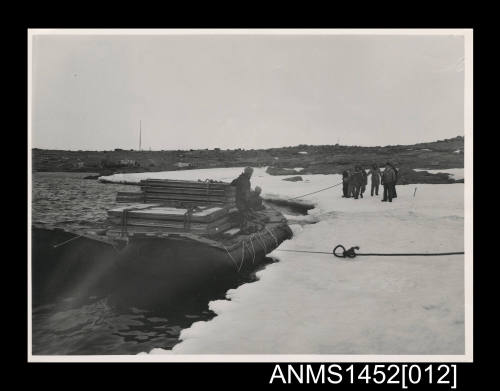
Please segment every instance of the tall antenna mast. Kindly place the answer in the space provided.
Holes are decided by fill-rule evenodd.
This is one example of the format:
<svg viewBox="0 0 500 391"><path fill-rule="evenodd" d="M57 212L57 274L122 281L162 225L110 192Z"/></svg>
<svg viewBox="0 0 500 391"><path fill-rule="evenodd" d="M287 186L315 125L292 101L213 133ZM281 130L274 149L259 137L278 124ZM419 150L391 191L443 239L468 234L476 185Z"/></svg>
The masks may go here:
<svg viewBox="0 0 500 391"><path fill-rule="evenodd" d="M139 145L139 151L141 151L142 137L142 123L141 123L142 121L140 120L140 130Z"/></svg>

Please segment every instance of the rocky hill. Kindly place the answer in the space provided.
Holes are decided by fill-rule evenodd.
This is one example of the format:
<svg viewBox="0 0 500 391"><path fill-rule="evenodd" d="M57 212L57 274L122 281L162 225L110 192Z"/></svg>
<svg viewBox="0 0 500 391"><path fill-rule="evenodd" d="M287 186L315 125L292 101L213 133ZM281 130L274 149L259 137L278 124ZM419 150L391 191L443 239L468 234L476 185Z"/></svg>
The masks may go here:
<svg viewBox="0 0 500 391"><path fill-rule="evenodd" d="M115 149L114 151L74 151L33 149L33 171L55 171L94 172L102 175L121 172L134 172L159 171L238 166L269 166L269 173L275 175L293 175L294 171L285 169L302 168L299 174L316 174L339 173L358 164L367 168L374 163L383 166L388 160L404 171L413 172L413 168L430 169L462 168L464 164L464 138L459 136L455 138L411 145L396 145L369 147L334 145L303 145L266 149L245 149L222 150L217 148L210 150L182 150L142 151Z"/></svg>

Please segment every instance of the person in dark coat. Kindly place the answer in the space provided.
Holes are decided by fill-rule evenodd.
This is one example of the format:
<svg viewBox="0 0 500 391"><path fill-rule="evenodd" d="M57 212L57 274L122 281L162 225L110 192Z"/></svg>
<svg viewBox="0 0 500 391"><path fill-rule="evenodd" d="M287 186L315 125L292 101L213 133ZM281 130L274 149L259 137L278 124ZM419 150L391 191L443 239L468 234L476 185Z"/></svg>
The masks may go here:
<svg viewBox="0 0 500 391"><path fill-rule="evenodd" d="M346 170L344 170L342 174L343 194L342 197L347 198L351 197L350 196L349 191L349 172Z"/></svg>
<svg viewBox="0 0 500 391"><path fill-rule="evenodd" d="M253 173L253 168L249 167L246 167L243 173L237 178L232 181L230 185L236 187L235 197L236 205L237 210L238 208L240 223L240 229L244 231L246 224L247 216L246 216L249 210L249 202L251 186L250 179Z"/></svg>
<svg viewBox="0 0 500 391"><path fill-rule="evenodd" d="M392 202L394 184L396 180L396 174L394 170L388 162L385 167L384 171L382 174L382 182L384 189L384 193L383 197L382 202L386 202L387 201Z"/></svg>
<svg viewBox="0 0 500 391"><path fill-rule="evenodd" d="M363 198L363 195L366 189L367 181L367 174L365 170L360 167L360 171L362 176L362 183L360 189L360 197Z"/></svg>
<svg viewBox="0 0 500 391"><path fill-rule="evenodd" d="M371 175L371 196L375 195L373 194L375 193L378 197L378 193L380 182L380 176L381 174L377 164L373 164L371 169L370 170L368 175Z"/></svg>
<svg viewBox="0 0 500 391"><path fill-rule="evenodd" d="M258 186L256 186L254 191L251 191L250 193L248 205L250 210L255 211L263 210L265 208L263 204L263 200L261 196L260 197L261 192L261 188Z"/></svg>
<svg viewBox="0 0 500 391"><path fill-rule="evenodd" d="M356 165L355 170L352 174L349 179L349 182L351 186L352 191L352 195L354 199L358 199L363 181L363 177L361 167L357 166Z"/></svg>
<svg viewBox="0 0 500 391"><path fill-rule="evenodd" d="M348 186L348 198L354 198L354 194L355 186L353 178L354 178L354 172L350 170L348 172L347 182Z"/></svg>
<svg viewBox="0 0 500 391"><path fill-rule="evenodd" d="M396 186L399 176L399 170L392 164L390 164L391 168L394 170L395 174L395 180L392 186L392 196L393 198L397 198Z"/></svg>

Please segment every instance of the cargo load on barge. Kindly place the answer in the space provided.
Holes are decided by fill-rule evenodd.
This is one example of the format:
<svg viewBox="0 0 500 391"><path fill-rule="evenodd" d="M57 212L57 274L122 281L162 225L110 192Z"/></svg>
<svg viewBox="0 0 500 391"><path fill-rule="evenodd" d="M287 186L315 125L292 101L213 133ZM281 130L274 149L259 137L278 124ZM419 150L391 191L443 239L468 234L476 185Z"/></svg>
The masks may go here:
<svg viewBox="0 0 500 391"><path fill-rule="evenodd" d="M283 241L292 237L292 233L283 215L279 212L270 208L252 212L247 216L249 229L242 232L238 225L238 212L234 205L235 199L235 188L224 182L146 179L140 182L140 192L119 192L116 199L117 205L109 210L106 224L102 226L69 229L48 224L34 224L32 232L33 259L37 258L38 262L33 262L33 292L42 296L56 290L70 290L74 288L73 277L77 276L87 283L79 288L83 293L96 286L119 286L123 296L137 296L137 289L130 289L139 284L141 295L150 296L157 294L159 284L163 296L177 297L182 294L193 294L205 284L222 284L236 275L254 270L263 263L266 255L278 247Z"/></svg>

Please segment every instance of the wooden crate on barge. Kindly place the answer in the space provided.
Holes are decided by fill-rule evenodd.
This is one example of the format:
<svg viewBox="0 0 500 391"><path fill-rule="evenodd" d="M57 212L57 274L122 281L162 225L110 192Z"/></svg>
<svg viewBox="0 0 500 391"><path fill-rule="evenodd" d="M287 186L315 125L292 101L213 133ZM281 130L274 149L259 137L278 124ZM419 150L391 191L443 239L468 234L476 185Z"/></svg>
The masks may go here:
<svg viewBox="0 0 500 391"><path fill-rule="evenodd" d="M173 180L147 179L140 182L141 192L118 192L116 201L127 203L133 202L160 203L173 206L190 205L214 205L235 204L235 188L228 183L220 182L187 181Z"/></svg>
<svg viewBox="0 0 500 391"><path fill-rule="evenodd" d="M117 202L131 203L135 202L140 204L130 205L108 211L108 220L116 229L110 230L111 235L115 231L119 232L151 234L165 232L189 232L201 235L215 235L236 226L235 188L228 183L222 182L147 179L140 182L141 192L118 192L117 197Z"/></svg>

